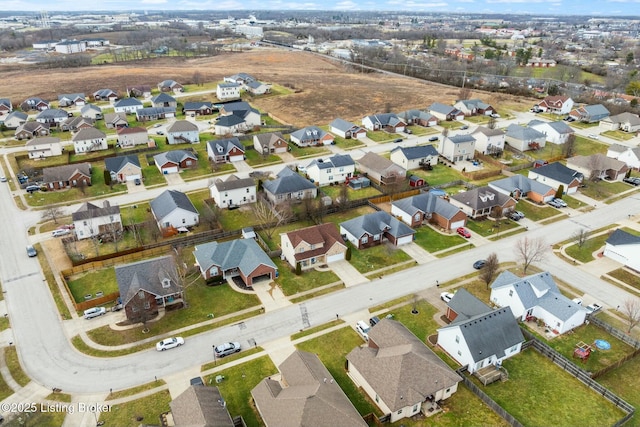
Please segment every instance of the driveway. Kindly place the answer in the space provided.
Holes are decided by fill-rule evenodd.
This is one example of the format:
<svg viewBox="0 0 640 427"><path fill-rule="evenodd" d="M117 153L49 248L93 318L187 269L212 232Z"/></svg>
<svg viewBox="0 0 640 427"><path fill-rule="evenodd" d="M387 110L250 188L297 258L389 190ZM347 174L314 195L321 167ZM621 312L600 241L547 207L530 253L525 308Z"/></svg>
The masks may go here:
<svg viewBox="0 0 640 427"><path fill-rule="evenodd" d="M165 181L166 179L168 185L171 186L177 185L184 184L184 180L182 178L179 173L170 173L164 175Z"/></svg>
<svg viewBox="0 0 640 427"><path fill-rule="evenodd" d="M405 245L403 245L399 248L403 251L416 261L419 264L424 264L437 258L431 254L427 251L414 242L410 242L412 243Z"/></svg>
<svg viewBox="0 0 640 427"><path fill-rule="evenodd" d="M369 280L356 269L346 260L341 260L329 264L329 266L334 273L343 281L346 287L354 286L355 285L368 282Z"/></svg>

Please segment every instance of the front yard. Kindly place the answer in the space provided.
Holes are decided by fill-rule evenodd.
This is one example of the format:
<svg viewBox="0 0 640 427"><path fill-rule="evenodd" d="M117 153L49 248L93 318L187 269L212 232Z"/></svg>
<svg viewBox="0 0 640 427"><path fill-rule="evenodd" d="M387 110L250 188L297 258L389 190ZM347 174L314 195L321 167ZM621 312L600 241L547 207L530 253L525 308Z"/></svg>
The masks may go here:
<svg viewBox="0 0 640 427"><path fill-rule="evenodd" d="M469 219L466 226L472 231L484 237L488 237L497 233L506 231L517 228L519 224L512 220L505 218L495 221L489 218L481 220L475 220Z"/></svg>
<svg viewBox="0 0 640 427"><path fill-rule="evenodd" d="M580 188L579 192L593 199L601 201L625 191L632 190L635 188L623 182L612 182L604 180L595 182L591 181L586 181L583 183L587 186Z"/></svg>
<svg viewBox="0 0 640 427"><path fill-rule="evenodd" d="M548 205L537 205L528 201L528 200L521 199L518 203L517 201L516 210L520 211L525 214L525 217L532 221L536 222L542 220L558 215L562 213L561 211Z"/></svg>
<svg viewBox="0 0 640 427"><path fill-rule="evenodd" d="M586 263L594 260L593 253L594 252L604 247L606 239L610 236L606 233L599 236L593 237L587 240L581 247L576 244L568 246L565 250L567 254L571 257L576 259L581 262Z"/></svg>
<svg viewBox="0 0 640 427"><path fill-rule="evenodd" d="M363 274L411 260L410 256L400 249L392 246L391 244L387 243L365 249L359 250L355 248L349 243L352 252L351 263L359 272Z"/></svg>
<svg viewBox="0 0 640 427"><path fill-rule="evenodd" d="M312 269L303 271L301 275L296 275L291 266L285 261L275 258L274 261L278 268L279 277L276 279L276 283L281 287L283 292L286 296L290 296L302 292L340 281L339 277L331 271L319 271Z"/></svg>
<svg viewBox="0 0 640 427"><path fill-rule="evenodd" d="M103 421L105 425L111 426L128 427L136 427L142 424L155 425L162 425L160 415L170 410L169 404L172 399L168 390L164 390L157 393L135 400L112 405L111 411L106 412L102 412L100 416L100 421Z"/></svg>
<svg viewBox="0 0 640 427"><path fill-rule="evenodd" d="M448 235L443 234L433 229L429 226L425 225L416 229L415 242L417 244L427 251L432 253L451 248L452 247L466 243L466 239L458 235L453 232Z"/></svg>

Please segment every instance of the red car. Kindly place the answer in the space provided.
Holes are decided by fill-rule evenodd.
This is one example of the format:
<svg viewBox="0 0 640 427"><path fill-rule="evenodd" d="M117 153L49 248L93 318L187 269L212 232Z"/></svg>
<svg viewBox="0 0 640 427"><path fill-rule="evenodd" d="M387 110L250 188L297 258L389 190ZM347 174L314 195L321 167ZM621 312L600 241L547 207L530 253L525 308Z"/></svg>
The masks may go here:
<svg viewBox="0 0 640 427"><path fill-rule="evenodd" d="M456 230L459 235L464 237L466 238L470 238L471 236L470 232L463 227L458 227L457 230Z"/></svg>

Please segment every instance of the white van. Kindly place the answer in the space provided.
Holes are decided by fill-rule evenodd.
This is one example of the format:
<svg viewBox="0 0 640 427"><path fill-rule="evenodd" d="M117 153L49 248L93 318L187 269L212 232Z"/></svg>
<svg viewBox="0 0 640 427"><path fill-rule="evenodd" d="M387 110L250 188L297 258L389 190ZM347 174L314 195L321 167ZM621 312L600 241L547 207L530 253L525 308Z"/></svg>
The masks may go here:
<svg viewBox="0 0 640 427"><path fill-rule="evenodd" d="M93 307L95 308L91 308L84 311L84 317L85 319L89 319L103 315L106 313L106 309L103 307Z"/></svg>
<svg viewBox="0 0 640 427"><path fill-rule="evenodd" d="M361 334L363 338L367 341L368 341L368 333L370 329L370 326L365 323L365 322L361 320L356 323L356 331L360 334Z"/></svg>

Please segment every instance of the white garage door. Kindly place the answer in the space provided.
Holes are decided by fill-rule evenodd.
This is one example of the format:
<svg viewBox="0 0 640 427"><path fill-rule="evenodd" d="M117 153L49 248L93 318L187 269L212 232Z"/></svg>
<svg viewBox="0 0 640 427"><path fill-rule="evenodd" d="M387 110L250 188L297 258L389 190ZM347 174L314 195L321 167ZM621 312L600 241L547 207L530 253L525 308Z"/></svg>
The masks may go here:
<svg viewBox="0 0 640 427"><path fill-rule="evenodd" d="M172 167L163 168L163 174L176 173L178 172L178 167L176 166Z"/></svg>
<svg viewBox="0 0 640 427"><path fill-rule="evenodd" d="M398 246L411 243L413 240L413 235L408 235L410 236L405 236L400 238L397 242L397 246Z"/></svg>
<svg viewBox="0 0 640 427"><path fill-rule="evenodd" d="M244 155L239 155L235 156L230 156L230 158L229 158L231 162L240 161L244 160Z"/></svg>
<svg viewBox="0 0 640 427"><path fill-rule="evenodd" d="M139 174L135 174L137 175L130 175L126 176L126 181L134 181L136 179L141 179L141 175Z"/></svg>
<svg viewBox="0 0 640 427"><path fill-rule="evenodd" d="M461 221L453 222L451 224L451 229L454 230L458 228L459 227L464 227L465 225L465 221L463 220L459 220Z"/></svg>
<svg viewBox="0 0 640 427"><path fill-rule="evenodd" d="M337 261L344 260L344 253L338 253L340 254L336 254L329 256L327 256L327 263L329 263Z"/></svg>

